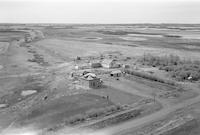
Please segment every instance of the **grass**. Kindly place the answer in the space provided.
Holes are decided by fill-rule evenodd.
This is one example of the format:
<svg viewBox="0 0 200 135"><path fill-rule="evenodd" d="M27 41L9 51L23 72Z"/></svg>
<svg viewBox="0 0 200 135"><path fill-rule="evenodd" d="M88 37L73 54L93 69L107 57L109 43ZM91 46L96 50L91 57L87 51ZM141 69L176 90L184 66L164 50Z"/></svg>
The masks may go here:
<svg viewBox="0 0 200 135"><path fill-rule="evenodd" d="M111 87L106 87L108 88L97 89L99 90L93 89L95 90L88 91L89 93L101 96L105 98L107 97L105 96L109 96L109 100L110 100L115 103L118 104L125 105L123 104L128 104L130 105L135 103L139 101L141 98L140 96L134 95L130 93L126 92L125 91L116 89Z"/></svg>
<svg viewBox="0 0 200 135"><path fill-rule="evenodd" d="M9 30L3 31L1 29L0 34L0 41L6 42L7 40L7 42L20 39L20 38L24 37L25 33L26 32L17 31L13 31Z"/></svg>
<svg viewBox="0 0 200 135"><path fill-rule="evenodd" d="M122 123L126 121L134 119L145 116L146 115L148 115L157 111L161 109L162 108L160 104L156 102L157 103L145 104L141 106L141 107L125 111L124 113L120 113L114 116L112 116L109 118L98 122L88 126L89 128L96 129L100 129L114 125Z"/></svg>
<svg viewBox="0 0 200 135"><path fill-rule="evenodd" d="M47 61L51 61L51 58L56 59L70 60L74 58L79 54L79 56L95 55L104 52L113 51L117 51L127 56L140 56L147 52L157 55L165 55L169 53L176 54L182 57L187 57L193 59L200 59L199 50L190 47L186 48L185 46L199 46L199 40L183 39L175 35L186 32L178 27L186 25L175 25L180 32L174 33L169 27L174 25L148 25L144 24L139 26L141 27L146 26L157 29L155 30L148 29L144 30L137 29L138 32L129 32L133 25L109 25L108 31L115 31L107 34L98 33L98 29L105 25L98 26L98 25L91 27L91 25L83 26L84 28L73 27L71 26L63 28L54 28L53 26L48 28L37 26L42 29L47 39L31 43L34 47L38 47L36 51L41 50L45 60L48 55L50 55ZM30 107L31 113L22 116L19 122L23 123L25 125L31 123L35 123L44 127L49 125L49 123L54 124L60 123L65 118L69 118L73 113L80 121L80 113L83 113L92 108L103 108L117 103L126 104L130 104L138 101L141 97L127 93L125 93L112 89L108 88L96 91L91 90L92 92L85 94L70 96L65 96L55 100L49 100L45 103L37 106ZM18 46L13 45L9 51L9 58L4 60L6 70L12 74L20 72L32 71L33 68L28 65L37 65L33 63L27 62L27 59L31 59L32 52L26 53L26 48L18 48ZM8 79L0 82L1 86L10 88L1 90L3 95L7 92L13 93L8 98L10 103L13 104L18 100L20 94L20 90L27 89L38 89L39 91L43 89L38 83L32 83L21 86L22 82L18 81L12 81ZM142 34L159 35L159 33L164 33L165 37L160 37L146 36L144 41L131 41L120 39L120 35L126 35L132 33L141 36L145 36ZM145 87L141 86L141 91L146 92L152 91L160 89L164 91L169 89L173 90L173 88L160 85L155 85L155 82L152 83L139 79L142 84L149 85ZM24 36L24 33L16 32L0 31L0 40L5 41L10 41ZM89 37L89 39L94 39L90 37L98 37L103 38L98 40L83 40L83 37ZM108 94L110 95L110 100L101 97ZM14 68L9 67L10 63L18 66ZM166 32L158 28L167 28ZM138 83L133 83L136 87L140 87ZM0 57L1 63L5 56ZM35 56L39 59L43 61L41 57ZM11 82L7 85L3 82ZM130 30L127 26L131 26ZM31 106L28 102L27 105Z"/></svg>
<svg viewBox="0 0 200 135"><path fill-rule="evenodd" d="M12 78L0 79L0 82L5 83L1 86L7 91L1 91L0 99L0 103L5 103L9 105L10 106L14 105L19 102L29 97L29 96L24 97L20 95L23 90L36 90L37 92L41 92L46 89L47 89L47 85L45 84L44 83L39 77L35 76L29 76L27 77L20 77L20 79L18 78ZM8 81L10 82L7 82Z"/></svg>
<svg viewBox="0 0 200 135"><path fill-rule="evenodd" d="M114 104L108 100L96 95L88 94L79 94L77 95L60 97L59 99L51 100L46 103L34 107L31 112L27 115L22 117L19 121L22 125L34 123L42 127L47 127L51 125L56 125L62 122L63 122L63 120L75 115L82 114L88 110L92 108L100 108L109 106Z"/></svg>

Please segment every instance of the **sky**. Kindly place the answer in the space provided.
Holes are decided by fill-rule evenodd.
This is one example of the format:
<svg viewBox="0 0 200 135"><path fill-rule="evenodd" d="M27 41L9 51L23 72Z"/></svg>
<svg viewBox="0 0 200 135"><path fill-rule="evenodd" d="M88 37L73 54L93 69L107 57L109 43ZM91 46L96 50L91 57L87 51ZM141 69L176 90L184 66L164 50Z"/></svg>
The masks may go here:
<svg viewBox="0 0 200 135"><path fill-rule="evenodd" d="M200 23L200 0L138 0L0 0L0 23L106 23L143 23Z"/></svg>

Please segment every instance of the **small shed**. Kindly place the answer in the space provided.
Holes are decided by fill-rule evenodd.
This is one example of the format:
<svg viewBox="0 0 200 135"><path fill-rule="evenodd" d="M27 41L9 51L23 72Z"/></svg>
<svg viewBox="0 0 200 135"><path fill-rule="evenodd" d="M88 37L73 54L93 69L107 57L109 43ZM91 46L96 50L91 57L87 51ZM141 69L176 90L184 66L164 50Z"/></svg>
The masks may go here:
<svg viewBox="0 0 200 135"><path fill-rule="evenodd" d="M115 77L120 77L122 75L122 71L118 70L114 70L116 71L112 71L110 74L110 76Z"/></svg>
<svg viewBox="0 0 200 135"><path fill-rule="evenodd" d="M77 55L76 60L81 60L81 57L78 56Z"/></svg>
<svg viewBox="0 0 200 135"><path fill-rule="evenodd" d="M123 63L122 68L130 68L130 65L124 64Z"/></svg>
<svg viewBox="0 0 200 135"><path fill-rule="evenodd" d="M73 78L75 74L73 73L75 72L71 72L70 75L71 78Z"/></svg>
<svg viewBox="0 0 200 135"><path fill-rule="evenodd" d="M101 63L99 62L91 62L90 64L91 68L98 68L102 67Z"/></svg>
<svg viewBox="0 0 200 135"><path fill-rule="evenodd" d="M78 70L79 68L78 64L77 66L76 64L74 67L75 70Z"/></svg>

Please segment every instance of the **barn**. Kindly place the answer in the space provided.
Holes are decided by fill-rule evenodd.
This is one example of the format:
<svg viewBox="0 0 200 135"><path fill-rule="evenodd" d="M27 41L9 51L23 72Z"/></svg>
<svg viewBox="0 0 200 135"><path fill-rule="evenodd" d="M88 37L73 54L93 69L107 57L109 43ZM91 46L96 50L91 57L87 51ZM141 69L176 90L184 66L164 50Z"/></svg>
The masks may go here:
<svg viewBox="0 0 200 135"><path fill-rule="evenodd" d="M101 64L103 66L101 67L108 68L119 68L120 66L121 65L117 63L116 60L110 59L104 59Z"/></svg>

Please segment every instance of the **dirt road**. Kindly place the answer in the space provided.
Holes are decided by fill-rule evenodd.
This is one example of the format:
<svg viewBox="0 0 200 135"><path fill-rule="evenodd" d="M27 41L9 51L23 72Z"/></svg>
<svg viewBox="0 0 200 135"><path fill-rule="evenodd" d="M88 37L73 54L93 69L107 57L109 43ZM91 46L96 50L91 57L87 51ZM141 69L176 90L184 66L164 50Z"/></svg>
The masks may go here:
<svg viewBox="0 0 200 135"><path fill-rule="evenodd" d="M105 128L97 131L93 131L86 129L86 134L90 134L90 135L94 134L98 134L111 135L125 135L129 130L133 131L139 128L140 127L150 123L158 120L175 111L179 109L184 108L200 101L200 95L196 97L191 99L186 100L183 102L181 102L172 106L161 100L161 102L159 102L163 105L163 109L160 110L152 114L145 116L141 118L131 120L120 124ZM117 82L119 81L113 80L112 81L108 80L110 81L105 81L104 83L112 87L114 87L125 91L130 93L137 94L140 96L146 97L147 98L151 98L151 95L148 95L139 91L139 89L134 88L127 84L126 87L127 85L126 90L122 84ZM66 133L66 129L64 129L63 134ZM126 83L130 83L128 80ZM98 122L96 121L92 123L95 124L93 123ZM123 81L125 81L124 79ZM78 130L77 132L79 132Z"/></svg>
<svg viewBox="0 0 200 135"><path fill-rule="evenodd" d="M109 135L114 134L120 135L124 134L129 130L134 130L141 126L157 120L162 118L168 114L177 110L191 105L200 101L200 95L194 98L190 99L189 99L185 101L170 107L163 106L165 107L161 110L154 113L141 118L132 120L121 124L110 127L107 128L102 130L101 132L108 133Z"/></svg>

